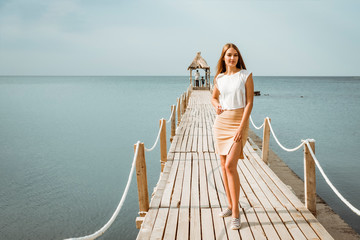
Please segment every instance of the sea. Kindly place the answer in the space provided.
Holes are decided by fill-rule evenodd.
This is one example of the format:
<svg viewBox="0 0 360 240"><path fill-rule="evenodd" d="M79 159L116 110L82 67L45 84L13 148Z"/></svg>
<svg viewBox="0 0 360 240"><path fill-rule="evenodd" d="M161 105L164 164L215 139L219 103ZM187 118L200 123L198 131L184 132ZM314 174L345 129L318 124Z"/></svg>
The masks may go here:
<svg viewBox="0 0 360 240"><path fill-rule="evenodd" d="M144 142L146 148L150 148L156 139L160 118L169 119L172 106L189 85L189 76L0 76L0 239L63 239L91 234L99 229L110 219L122 196L128 179L134 152L134 144L138 141ZM356 208L360 209L360 188L358 182L360 170L360 77L278 77L254 76L255 91L261 91L261 96L256 96L251 116L257 126L261 125L266 117L270 117L273 128L280 142L286 147L291 148L299 145L302 139L312 138L316 140L316 156L329 179L342 195ZM135 239L138 232L134 224L139 212L136 179L134 174L124 205L112 226L98 239ZM351 211L335 194L317 171L317 193L349 224L360 234L360 217ZM269 145L297 175L303 179L303 151L287 152L281 149L271 136ZM146 152L147 173L150 195L158 180L160 171L160 155L158 146L151 152ZM256 130L251 126L252 130L261 138L263 130Z"/></svg>

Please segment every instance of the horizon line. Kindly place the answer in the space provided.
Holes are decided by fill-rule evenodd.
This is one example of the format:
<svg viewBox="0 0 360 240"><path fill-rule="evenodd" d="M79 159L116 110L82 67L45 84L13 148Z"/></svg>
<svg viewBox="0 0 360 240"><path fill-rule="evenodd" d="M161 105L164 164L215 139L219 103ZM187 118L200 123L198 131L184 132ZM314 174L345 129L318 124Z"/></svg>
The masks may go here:
<svg viewBox="0 0 360 240"><path fill-rule="evenodd" d="M26 75L28 74L20 75L13 74L7 75L1 75L0 73L0 77L189 77L189 75L44 75L33 74ZM349 75L302 75L256 75L253 77L351 77L355 78L360 77L360 75L357 76ZM210 77L214 77L214 75L210 75Z"/></svg>

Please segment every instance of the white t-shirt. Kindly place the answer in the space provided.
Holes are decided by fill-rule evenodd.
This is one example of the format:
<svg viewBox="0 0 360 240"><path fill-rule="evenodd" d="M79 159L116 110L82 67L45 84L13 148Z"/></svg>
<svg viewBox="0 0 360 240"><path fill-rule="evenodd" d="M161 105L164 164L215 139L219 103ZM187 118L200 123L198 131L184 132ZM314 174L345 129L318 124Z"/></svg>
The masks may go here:
<svg viewBox="0 0 360 240"><path fill-rule="evenodd" d="M248 76L252 73L248 71L243 69L238 72L234 74L230 75L225 75L222 73L217 76L216 80L216 84L217 88L220 92L219 98L220 104L224 110L230 110L234 109L243 108L246 106L246 97L245 84Z"/></svg>
<svg viewBox="0 0 360 240"><path fill-rule="evenodd" d="M195 74L195 80L199 80L200 76L200 74L201 73L197 72Z"/></svg>

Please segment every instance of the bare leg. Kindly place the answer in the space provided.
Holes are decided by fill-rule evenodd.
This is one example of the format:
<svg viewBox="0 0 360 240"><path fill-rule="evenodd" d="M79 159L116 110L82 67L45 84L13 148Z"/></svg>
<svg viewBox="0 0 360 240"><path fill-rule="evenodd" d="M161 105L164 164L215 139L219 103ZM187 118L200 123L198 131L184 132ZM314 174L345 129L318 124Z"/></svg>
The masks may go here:
<svg viewBox="0 0 360 240"><path fill-rule="evenodd" d="M232 201L232 217L235 218L239 218L239 206L238 206L240 190L240 181L239 176L237 170L237 165L242 146L241 146L240 142L235 142L237 143L234 143L230 151L228 156L227 156L225 165L226 175L228 179L228 183L230 194Z"/></svg>
<svg viewBox="0 0 360 240"><path fill-rule="evenodd" d="M232 204L230 192L229 190L228 179L226 171L225 166L227 155L220 155L221 164L222 176L224 184L226 194L228 202L228 208L231 209L232 209Z"/></svg>

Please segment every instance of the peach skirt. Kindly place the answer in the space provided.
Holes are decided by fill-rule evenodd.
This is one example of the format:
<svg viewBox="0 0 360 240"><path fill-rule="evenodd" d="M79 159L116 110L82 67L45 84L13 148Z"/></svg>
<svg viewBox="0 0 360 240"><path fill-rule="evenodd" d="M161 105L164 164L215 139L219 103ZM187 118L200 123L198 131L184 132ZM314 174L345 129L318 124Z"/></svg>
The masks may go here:
<svg viewBox="0 0 360 240"><path fill-rule="evenodd" d="M228 155L232 146L234 142L234 137L237 130L240 125L244 111L244 108L237 109L231 110L226 110L218 116L217 114L213 127L213 131L215 143L215 152L219 155ZM240 141L242 146L241 151L239 157L240 159L244 159L243 148L246 142L248 136L249 122L247 120L243 134Z"/></svg>

